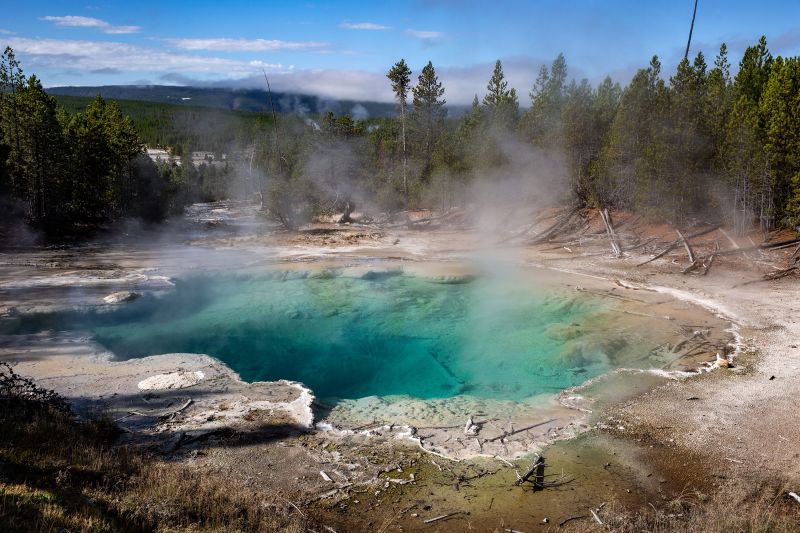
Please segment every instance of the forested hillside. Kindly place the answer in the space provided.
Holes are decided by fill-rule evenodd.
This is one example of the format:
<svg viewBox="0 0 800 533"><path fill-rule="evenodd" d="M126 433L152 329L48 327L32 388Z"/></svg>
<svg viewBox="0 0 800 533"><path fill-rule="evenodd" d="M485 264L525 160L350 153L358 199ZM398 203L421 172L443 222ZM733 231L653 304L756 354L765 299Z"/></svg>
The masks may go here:
<svg viewBox="0 0 800 533"><path fill-rule="evenodd" d="M724 43L710 66L703 54L681 62L674 73L664 73L656 56L623 88L608 78L594 88L587 80L571 80L565 58L561 55L541 70L530 92L532 107L521 111L516 88L509 87L500 60L462 118L447 118L446 90L429 62L414 80L409 66L401 59L386 75L396 96L396 116L358 121L348 114L251 113L127 101L84 100L46 95L36 77L25 78L9 49L3 57L0 109L0 186L5 197L14 199L28 222L50 226L129 216L163 217L190 201L236 196L262 200L265 212L291 229L321 213L426 208L446 210L454 206L507 199L522 204L533 201L628 209L682 226L695 218L727 222L742 231L754 225L767 229L800 224L800 58L772 57L763 38L745 51L734 77ZM166 147L183 156L196 149L229 154L225 167L154 164L140 155L143 143Z"/></svg>
<svg viewBox="0 0 800 533"><path fill-rule="evenodd" d="M271 93L262 89L242 89L152 85L110 85L90 87L53 87L48 89L49 93L59 96L93 97L99 94L107 99L144 101L174 105L182 107L207 107L235 111L245 111L263 113L271 112L273 107L277 113L323 114L329 111L337 114L352 113L359 115L359 118L384 118L392 115L393 109L391 104L378 102L328 99L310 95L276 92Z"/></svg>
<svg viewBox="0 0 800 533"><path fill-rule="evenodd" d="M248 144L258 131L264 130L272 120L270 114L228 110L199 106L176 105L134 100L115 100L122 113L131 119L141 139L146 145L156 147L169 147L173 153L179 156L190 150L207 150L217 152L224 152L232 146ZM90 97L66 96L55 95L56 100L69 114L79 112L86 108L97 95Z"/></svg>

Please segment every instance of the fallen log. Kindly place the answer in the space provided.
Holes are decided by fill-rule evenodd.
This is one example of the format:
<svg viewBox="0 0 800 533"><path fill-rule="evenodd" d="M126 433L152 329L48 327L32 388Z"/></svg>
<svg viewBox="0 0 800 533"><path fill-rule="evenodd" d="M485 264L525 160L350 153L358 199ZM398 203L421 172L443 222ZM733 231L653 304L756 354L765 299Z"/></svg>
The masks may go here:
<svg viewBox="0 0 800 533"><path fill-rule="evenodd" d="M507 437L521 432L526 431L545 424L558 420L554 418L528 426L502 434L498 436L488 439L486 439L486 442L491 442L503 439Z"/></svg>
<svg viewBox="0 0 800 533"><path fill-rule="evenodd" d="M180 407L171 412L162 414L159 418L162 420L171 420L174 416L183 411L191 405L192 405L193 401L190 397Z"/></svg>
<svg viewBox="0 0 800 533"><path fill-rule="evenodd" d="M607 234L613 251L616 257L618 258L622 256L622 252L617 240L611 221L610 216L607 209L602 209L600 212L601 217L606 229Z"/></svg>
<svg viewBox="0 0 800 533"><path fill-rule="evenodd" d="M762 243L757 245L744 248L739 248L731 250L726 250L714 253L715 255L722 256L734 255L751 251L766 250L775 250L785 248L800 243L800 238L791 239L772 243Z"/></svg>
<svg viewBox="0 0 800 533"><path fill-rule="evenodd" d="M694 260L688 267L684 268L681 272L682 274L686 274L694 270L703 264L698 260Z"/></svg>
<svg viewBox="0 0 800 533"><path fill-rule="evenodd" d="M424 520L423 523L426 524L435 523L435 522L449 518L459 513L455 512L454 513L450 513L443 515L438 516L430 519Z"/></svg>
<svg viewBox="0 0 800 533"><path fill-rule="evenodd" d="M506 242L510 241L516 238L521 237L528 233L534 226L543 220L553 217L548 217L546 213L541 213L535 217L533 221L529 224L522 230L512 234L499 240L497 244L502 244Z"/></svg>
<svg viewBox="0 0 800 533"><path fill-rule="evenodd" d="M516 480L515 485L519 486L526 482L532 476L534 476L533 487L534 485L534 491L542 489L544 481L545 462L544 457L537 454L529 469L521 476Z"/></svg>
<svg viewBox="0 0 800 533"><path fill-rule="evenodd" d="M571 222L575 215L579 212L579 208L574 208L569 212L560 216L556 222L535 237L526 241L525 243L531 245L547 241L551 237L559 233L564 226Z"/></svg>
<svg viewBox="0 0 800 533"><path fill-rule="evenodd" d="M690 263L695 263L695 257L693 251L689 242L677 227L675 230L683 244L687 252L689 259Z"/></svg>
<svg viewBox="0 0 800 533"><path fill-rule="evenodd" d="M712 253L709 257L707 263L705 263L704 269L701 275L704 276L708 273L711 267L712 266L716 256L716 252L720 251L719 250L719 241L717 241L717 243L715 253Z"/></svg>
<svg viewBox="0 0 800 533"><path fill-rule="evenodd" d="M631 246L625 248L621 251L625 252L637 249L646 246L656 240L655 236L641 243Z"/></svg>
<svg viewBox="0 0 800 533"><path fill-rule="evenodd" d="M681 244L681 238L675 240L667 246L667 248L652 258L635 266L642 266L656 260L665 255ZM718 229L721 226L713 226L713 227L702 230L685 237L687 241L694 238L710 233Z"/></svg>
<svg viewBox="0 0 800 533"><path fill-rule="evenodd" d="M736 286L743 286L764 281L770 281L780 279L789 275L796 271L800 270L800 266L795 265L790 267L766 274L762 278L741 283Z"/></svg>

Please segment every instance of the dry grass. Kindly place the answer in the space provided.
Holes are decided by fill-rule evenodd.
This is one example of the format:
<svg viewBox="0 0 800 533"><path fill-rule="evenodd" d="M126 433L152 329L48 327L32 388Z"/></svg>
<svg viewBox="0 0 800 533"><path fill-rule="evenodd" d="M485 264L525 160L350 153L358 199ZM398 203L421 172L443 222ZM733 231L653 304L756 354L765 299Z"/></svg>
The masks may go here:
<svg viewBox="0 0 800 533"><path fill-rule="evenodd" d="M203 474L185 465L164 462L133 449L114 445L117 430L113 425L101 419L78 424L71 414L28 399L6 399L0 400L0 531L163 531L186 530L265 531L304 531L304 518L300 511L275 496L243 487L224 477Z"/></svg>
<svg viewBox="0 0 800 533"><path fill-rule="evenodd" d="M741 532L764 533L788 533L800 530L800 505L787 497L785 488L761 487L748 496L736 497L722 493L709 498L699 494L685 494L670 503L665 508L657 509L652 506L635 513L621 508L613 503L601 512L602 526L591 520L573 523L570 527L564 529L568 531L609 531L623 533L666 533L678 531L690 533L737 533Z"/></svg>

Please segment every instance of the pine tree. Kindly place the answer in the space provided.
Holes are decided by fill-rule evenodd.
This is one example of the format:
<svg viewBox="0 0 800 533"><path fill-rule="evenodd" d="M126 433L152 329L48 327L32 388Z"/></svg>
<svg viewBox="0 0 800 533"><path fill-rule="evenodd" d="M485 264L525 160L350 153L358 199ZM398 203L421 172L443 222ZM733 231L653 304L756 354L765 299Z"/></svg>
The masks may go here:
<svg viewBox="0 0 800 533"><path fill-rule="evenodd" d="M494 69L493 74L487 86L487 93L483 99L483 106L491 126L498 128L509 129L513 128L518 119L519 105L515 88L508 89L508 83L505 79L501 61L497 59Z"/></svg>
<svg viewBox="0 0 800 533"><path fill-rule="evenodd" d="M771 71L760 101L760 111L764 121L765 133L765 149L770 167L770 181L775 207L775 216L778 221L796 225L800 224L800 57L787 58L777 57L771 66Z"/></svg>
<svg viewBox="0 0 800 533"><path fill-rule="evenodd" d="M707 178L710 172L713 154L710 135L706 128L705 120L707 97L706 63L701 51L691 64L686 58L681 61L675 74L670 79L669 117L661 126L667 141L666 146L665 177L672 186L673 203L671 217L676 222L681 221L687 214L701 211L706 206Z"/></svg>
<svg viewBox="0 0 800 533"><path fill-rule="evenodd" d="M406 117L407 97L410 86L410 80L411 70L402 58L388 71L387 76L391 83L392 89L398 102L400 112L401 120L402 155L403 163L403 187L406 204L408 207L409 195L407 175L406 123Z"/></svg>
<svg viewBox="0 0 800 533"><path fill-rule="evenodd" d="M733 105L726 122L722 151L718 158L729 188L732 192L732 218L737 233L743 233L749 229L752 220L756 218L763 229L771 228L774 220L774 201L771 181L769 176L767 155L764 149L765 135L759 103L771 69L772 57L767 48L766 39L762 36L757 45L746 48L731 90Z"/></svg>
<svg viewBox="0 0 800 533"><path fill-rule="evenodd" d="M4 142L8 147L7 162L8 173L12 178L12 193L15 197L25 201L27 218L32 222L38 224L43 223L48 215L51 202L62 165L62 152L61 130L59 125L56 101L53 97L46 94L38 78L34 75L20 82L21 71L16 65L17 76L12 75L13 92L6 94L3 100L3 117L9 117L8 127L3 128ZM13 65L13 51L10 55Z"/></svg>
<svg viewBox="0 0 800 533"><path fill-rule="evenodd" d="M430 60L419 75L417 85L412 89L413 99L413 110L411 114L411 128L415 138L415 143L419 146L423 161L423 178L429 177L431 170L433 151L442 134L447 110L444 106L446 102L442 97L445 91L440 81Z"/></svg>
<svg viewBox="0 0 800 533"><path fill-rule="evenodd" d="M552 64L549 70L543 65L540 70L538 77L530 94L532 105L520 122L520 131L527 140L541 146L555 147L561 143L561 127L562 111L567 99L566 91L567 67L563 54L559 54Z"/></svg>
<svg viewBox="0 0 800 533"><path fill-rule="evenodd" d="M566 98L563 108L563 114L558 119L562 147L564 151L570 168L571 186L575 195L579 202L585 203L587 199L587 186L589 170L598 149L597 140L600 133L595 130L596 123L593 112L595 95L589 81L585 79L581 83L571 82L566 91Z"/></svg>
<svg viewBox="0 0 800 533"><path fill-rule="evenodd" d="M666 198L670 198L669 187L664 178L665 142L661 129L668 103L667 89L660 75L661 65L658 57L654 55L648 68L639 70L622 93L618 110L612 124L608 139L596 167L594 191L599 204L626 208L659 211Z"/></svg>

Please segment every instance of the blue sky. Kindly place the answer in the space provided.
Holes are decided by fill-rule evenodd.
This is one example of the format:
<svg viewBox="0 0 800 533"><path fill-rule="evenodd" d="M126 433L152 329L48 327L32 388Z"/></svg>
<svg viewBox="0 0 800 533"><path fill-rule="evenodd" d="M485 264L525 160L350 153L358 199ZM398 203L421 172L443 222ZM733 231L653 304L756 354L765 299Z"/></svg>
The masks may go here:
<svg viewBox="0 0 800 533"><path fill-rule="evenodd" d="M524 105L539 66L564 52L572 77L598 82L607 74L623 83L654 54L661 56L668 74L682 57L694 0L674 0L658 2L626 0L545 0L531 1L411 0L404 2L345 2L165 1L155 2L109 1L11 1L0 20L0 43L13 46L27 71L37 73L46 85L155 84L208 84L261 87L264 68L277 89L316 94L328 97L385 100L392 98L383 73L402 56L416 72L430 59L438 69L451 103L468 103L475 93L482 94L495 59L503 59L508 81L518 89ZM774 55L800 55L800 0L700 0L692 52L703 51L711 64L721 42L728 42L734 66L746 46L765 33Z"/></svg>

